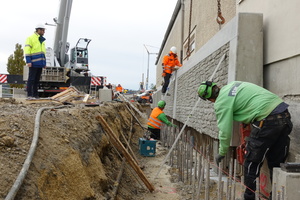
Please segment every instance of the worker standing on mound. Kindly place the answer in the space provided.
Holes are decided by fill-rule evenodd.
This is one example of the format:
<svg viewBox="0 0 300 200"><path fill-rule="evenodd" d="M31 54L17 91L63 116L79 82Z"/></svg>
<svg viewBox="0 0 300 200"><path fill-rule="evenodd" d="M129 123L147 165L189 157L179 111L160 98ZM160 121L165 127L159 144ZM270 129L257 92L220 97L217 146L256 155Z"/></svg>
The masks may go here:
<svg viewBox="0 0 300 200"><path fill-rule="evenodd" d="M30 36L26 39L24 51L25 53L26 64L29 69L27 85L27 96L29 100L32 99L39 98L38 90L38 86L40 81L40 78L42 73L42 69L46 67L46 59L45 55L46 53L45 40L47 40L43 37L45 32L45 25L43 24L38 24L35 28L35 33Z"/></svg>
<svg viewBox="0 0 300 200"><path fill-rule="evenodd" d="M148 129L151 133L150 137L157 140L160 140L160 131L162 124L163 123L164 123L168 126L171 126L176 127L176 125L172 124L167 118L167 117L163 111L166 105L166 102L162 100L158 102L158 106L153 109L148 120Z"/></svg>
<svg viewBox="0 0 300 200"><path fill-rule="evenodd" d="M164 56L162 66L163 64L163 71L162 75L164 78L164 84L162 88L162 94L165 95L167 89L169 84L172 73L180 67L182 66L178 59L177 52L177 51L176 47L173 46L170 50L169 54L168 54Z"/></svg>

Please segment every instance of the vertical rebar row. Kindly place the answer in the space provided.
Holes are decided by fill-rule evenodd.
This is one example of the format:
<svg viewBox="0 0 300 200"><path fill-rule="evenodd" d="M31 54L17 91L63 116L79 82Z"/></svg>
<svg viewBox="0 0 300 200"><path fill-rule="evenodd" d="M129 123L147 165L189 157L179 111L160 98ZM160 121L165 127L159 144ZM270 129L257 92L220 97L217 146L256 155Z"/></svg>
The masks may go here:
<svg viewBox="0 0 300 200"><path fill-rule="evenodd" d="M184 155L186 155L185 159L186 171L186 181L188 184L189 180L189 170L190 166L189 166L190 150L190 146L189 141L190 135L190 131L187 131L185 141L185 150L186 154Z"/></svg>
<svg viewBox="0 0 300 200"><path fill-rule="evenodd" d="M244 183L244 176L242 176L241 179L241 183L243 183L242 186L242 191L244 191L245 191L246 187ZM243 199L244 198L243 193L244 192L242 192L240 198Z"/></svg>
<svg viewBox="0 0 300 200"><path fill-rule="evenodd" d="M177 144L178 144L178 148L177 155L178 156L177 159L177 166L179 174L178 178L180 182L181 180L182 182L181 169L182 171L181 167L182 169L181 164L182 157L181 153L181 149L182 145L181 146L181 141L179 140Z"/></svg>
<svg viewBox="0 0 300 200"><path fill-rule="evenodd" d="M180 148L180 169L179 167L180 171L179 169L180 177L180 179L183 183L184 181L184 164L183 166L185 156L184 155L183 150L184 152L184 141L183 143L184 134L181 135Z"/></svg>
<svg viewBox="0 0 300 200"><path fill-rule="evenodd" d="M204 169L205 167L204 163L203 150L204 152L203 147L200 148L199 162L199 166L200 178L198 180L198 186L197 195L197 199L200 199L201 190L204 177Z"/></svg>
<svg viewBox="0 0 300 200"><path fill-rule="evenodd" d="M274 182L272 186L272 200L275 200L276 198L276 192L275 194L276 188L276 182Z"/></svg>
<svg viewBox="0 0 300 200"><path fill-rule="evenodd" d="M233 180L232 195L232 199L235 200L236 186L236 175L237 165L237 161L238 160L234 159L234 165L233 176Z"/></svg>
<svg viewBox="0 0 300 200"><path fill-rule="evenodd" d="M222 180L222 172L221 165L222 167L222 163L223 162L219 163L218 168L218 200L222 200L223 194L223 186L224 182Z"/></svg>
<svg viewBox="0 0 300 200"><path fill-rule="evenodd" d="M207 162L206 169L206 173L205 188L205 200L209 200L209 196L210 188L209 190L210 180L210 161L209 150L207 147L207 157L206 164Z"/></svg>
<svg viewBox="0 0 300 200"><path fill-rule="evenodd" d="M190 185L192 185L193 175L193 163L194 157L193 159L194 155L193 151L194 149L194 137L192 136L190 136L190 157L189 162L190 160L189 168L190 166L189 172L190 176L189 174Z"/></svg>
<svg viewBox="0 0 300 200"><path fill-rule="evenodd" d="M259 200L259 195L260 197L259 190L259 184L260 186L259 181L259 177L257 177L256 180L256 187L255 196L255 200Z"/></svg>
<svg viewBox="0 0 300 200"><path fill-rule="evenodd" d="M285 196L285 187L284 186L280 187L282 188L281 196L281 200L284 200Z"/></svg>
<svg viewBox="0 0 300 200"><path fill-rule="evenodd" d="M197 151L193 151L195 152L195 157L194 162L195 162L193 166L193 171L194 173L192 177L193 177L192 180L193 180L192 183L193 191L192 200L196 199L195 198L196 190L196 181L198 176L197 172L198 174L198 154L197 156L198 152Z"/></svg>
<svg viewBox="0 0 300 200"><path fill-rule="evenodd" d="M231 200L232 185L232 178L231 180L232 172L232 167L233 169L232 164L233 163L232 159L230 159L229 166L229 170L228 181L227 196L227 200Z"/></svg>

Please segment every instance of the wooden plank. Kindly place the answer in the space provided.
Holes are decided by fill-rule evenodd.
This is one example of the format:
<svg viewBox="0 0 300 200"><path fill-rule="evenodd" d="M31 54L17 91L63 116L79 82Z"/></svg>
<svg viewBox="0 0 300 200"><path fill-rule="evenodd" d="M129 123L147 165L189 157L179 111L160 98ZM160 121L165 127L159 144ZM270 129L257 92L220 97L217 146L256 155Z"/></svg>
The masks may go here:
<svg viewBox="0 0 300 200"><path fill-rule="evenodd" d="M100 115L95 118L100 122L100 123L104 129L107 133L111 142L126 159L129 164L134 170L138 175L143 182L149 190L151 192L153 192L155 189L153 185L149 182L145 175L136 162L128 152L126 149L113 132L107 123L101 115Z"/></svg>

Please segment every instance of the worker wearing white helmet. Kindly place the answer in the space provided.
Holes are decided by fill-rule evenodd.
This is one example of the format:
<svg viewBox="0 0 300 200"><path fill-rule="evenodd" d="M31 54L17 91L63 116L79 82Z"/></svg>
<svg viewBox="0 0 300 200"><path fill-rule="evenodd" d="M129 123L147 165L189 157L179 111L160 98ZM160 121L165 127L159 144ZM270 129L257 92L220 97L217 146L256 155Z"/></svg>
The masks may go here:
<svg viewBox="0 0 300 200"><path fill-rule="evenodd" d="M168 54L164 56L162 65L163 67L163 71L162 75L164 78L164 84L162 90L162 94L164 95L166 91L169 84L170 79L173 71L177 70L178 68L182 66L178 59L177 53L177 49L174 45L173 47L171 47L169 54ZM176 67L177 66L179 67Z"/></svg>
<svg viewBox="0 0 300 200"><path fill-rule="evenodd" d="M35 26L35 30L36 30L33 34L26 39L25 46L24 50L25 54L26 63L29 68L28 72L29 70L27 85L27 93L28 99L38 98L38 86L40 78L42 71L43 68L46 67L46 62L45 53L46 55L45 40L46 40L43 36L45 32L45 25L41 23Z"/></svg>

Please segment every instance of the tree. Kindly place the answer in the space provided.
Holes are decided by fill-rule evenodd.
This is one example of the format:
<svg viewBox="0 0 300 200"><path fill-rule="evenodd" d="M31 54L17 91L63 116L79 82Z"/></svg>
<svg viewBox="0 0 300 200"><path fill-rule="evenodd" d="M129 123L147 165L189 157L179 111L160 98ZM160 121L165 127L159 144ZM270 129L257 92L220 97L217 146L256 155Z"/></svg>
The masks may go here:
<svg viewBox="0 0 300 200"><path fill-rule="evenodd" d="M27 65L26 64L26 62L24 60L24 52L21 45L17 43L15 47L15 49L14 54L9 56L7 66L7 72L11 75L23 75L23 66ZM11 89L12 87L23 88L23 85L21 84L10 84Z"/></svg>

